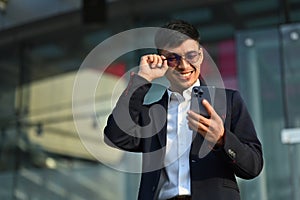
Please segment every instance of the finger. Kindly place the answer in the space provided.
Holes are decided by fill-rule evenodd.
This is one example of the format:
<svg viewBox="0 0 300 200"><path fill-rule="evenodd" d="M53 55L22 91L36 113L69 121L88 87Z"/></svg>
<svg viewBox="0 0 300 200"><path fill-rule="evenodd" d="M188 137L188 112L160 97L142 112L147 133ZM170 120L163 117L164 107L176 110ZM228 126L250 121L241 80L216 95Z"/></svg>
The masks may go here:
<svg viewBox="0 0 300 200"><path fill-rule="evenodd" d="M207 126L206 125L199 122L198 121L191 118L188 118L188 125L191 130L195 131L200 134L207 140L212 142L216 140L215 138L216 138L211 129L211 127Z"/></svg>
<svg viewBox="0 0 300 200"><path fill-rule="evenodd" d="M190 129L195 131L199 133L204 136L206 136L209 131L208 127L207 127L204 125L200 123L195 123L191 121L190 122L189 120L188 125Z"/></svg>
<svg viewBox="0 0 300 200"><path fill-rule="evenodd" d="M194 125L198 126L199 121L197 119L190 116L187 116L187 118L188 122Z"/></svg>
<svg viewBox="0 0 300 200"><path fill-rule="evenodd" d="M209 128L209 123L203 123L199 121L199 118L195 118L190 116L187 116L187 119L189 123L195 127L197 127L201 129L202 130L207 131ZM201 115L200 117L202 117Z"/></svg>
<svg viewBox="0 0 300 200"><path fill-rule="evenodd" d="M200 122L191 117L188 116L188 125L190 129L197 132L202 135L205 139L211 142L213 142L217 141L220 137L221 136L217 136L219 135L215 133L215 128L211 126L207 126L207 125Z"/></svg>
<svg viewBox="0 0 300 200"><path fill-rule="evenodd" d="M148 56L150 57L150 62L153 63L155 58L155 55L150 54L152 55Z"/></svg>
<svg viewBox="0 0 300 200"><path fill-rule="evenodd" d="M151 68L155 68L157 64L157 56L155 55L151 55L152 60L151 63Z"/></svg>
<svg viewBox="0 0 300 200"><path fill-rule="evenodd" d="M162 56L157 56L157 66L158 68L162 68L163 62L162 58L160 57Z"/></svg>
<svg viewBox="0 0 300 200"><path fill-rule="evenodd" d="M199 118L199 114L198 114L192 110L190 110L187 112L188 116L189 116L196 119Z"/></svg>
<svg viewBox="0 0 300 200"><path fill-rule="evenodd" d="M168 69L168 67L169 67L165 56L161 56L162 62L162 66L164 69Z"/></svg>
<svg viewBox="0 0 300 200"><path fill-rule="evenodd" d="M140 65L143 65L148 64L148 59L149 59L147 55L146 56L142 56L140 60Z"/></svg>
<svg viewBox="0 0 300 200"><path fill-rule="evenodd" d="M167 58L163 55L160 55L161 59L164 60Z"/></svg>
<svg viewBox="0 0 300 200"><path fill-rule="evenodd" d="M191 125L191 129L194 130L201 135L208 141L212 142L216 140L215 137L209 129L205 126L200 124L201 125L197 126Z"/></svg>
<svg viewBox="0 0 300 200"><path fill-rule="evenodd" d="M149 66L153 61L153 56L151 55L145 55L141 57L141 65L148 65Z"/></svg>
<svg viewBox="0 0 300 200"><path fill-rule="evenodd" d="M192 120L188 120L188 127L192 130L198 132L198 126L197 122L196 122Z"/></svg>
<svg viewBox="0 0 300 200"><path fill-rule="evenodd" d="M207 118L199 114L198 114L191 110L188 111L188 116L192 118L196 121L201 123L207 126L211 125L210 124L210 119Z"/></svg>
<svg viewBox="0 0 300 200"><path fill-rule="evenodd" d="M214 114L214 109L206 99L203 99L202 102L202 104L205 108L206 109L209 116L212 116L213 112Z"/></svg>
<svg viewBox="0 0 300 200"><path fill-rule="evenodd" d="M160 58L162 62L162 64L167 64L167 61L165 56L164 55L160 55Z"/></svg>
<svg viewBox="0 0 300 200"><path fill-rule="evenodd" d="M158 55L154 55L154 58L153 67L160 68L161 68L162 64L162 61L160 56Z"/></svg>
<svg viewBox="0 0 300 200"><path fill-rule="evenodd" d="M168 67L169 68L171 66L168 66L168 62L166 57L163 55L161 55L161 57L163 60L164 67Z"/></svg>
<svg viewBox="0 0 300 200"><path fill-rule="evenodd" d="M151 69L151 65L153 62L153 56L151 55L147 55L146 60L147 58L147 64Z"/></svg>
<svg viewBox="0 0 300 200"><path fill-rule="evenodd" d="M162 66L162 62L163 62L160 56L158 55L152 55L152 59L153 59L151 64L151 68L161 68Z"/></svg>

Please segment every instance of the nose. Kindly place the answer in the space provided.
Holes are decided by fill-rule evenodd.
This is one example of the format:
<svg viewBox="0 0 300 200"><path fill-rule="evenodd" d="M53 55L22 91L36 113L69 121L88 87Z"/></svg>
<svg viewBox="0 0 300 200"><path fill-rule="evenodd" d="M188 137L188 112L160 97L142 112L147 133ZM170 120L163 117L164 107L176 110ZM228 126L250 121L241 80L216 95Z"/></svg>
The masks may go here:
<svg viewBox="0 0 300 200"><path fill-rule="evenodd" d="M185 60L185 59L181 57L180 62L178 66L178 68L183 69L188 68L190 65L190 63Z"/></svg>

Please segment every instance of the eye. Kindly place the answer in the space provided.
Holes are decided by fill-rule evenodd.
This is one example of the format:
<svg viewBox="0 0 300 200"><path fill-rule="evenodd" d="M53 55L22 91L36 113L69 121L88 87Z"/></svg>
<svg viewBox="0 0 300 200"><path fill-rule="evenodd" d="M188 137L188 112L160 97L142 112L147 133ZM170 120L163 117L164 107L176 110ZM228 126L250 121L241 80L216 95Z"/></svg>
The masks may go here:
<svg viewBox="0 0 300 200"><path fill-rule="evenodd" d="M191 60L195 59L199 54L198 52L194 51L192 52L188 52L185 57L187 58L185 59Z"/></svg>
<svg viewBox="0 0 300 200"><path fill-rule="evenodd" d="M180 56L174 53L170 53L172 54L168 54L166 57L167 63L168 61L168 66L173 67L177 67L181 58Z"/></svg>
<svg viewBox="0 0 300 200"><path fill-rule="evenodd" d="M180 56L176 54L170 54L166 56L166 59L170 62L174 62L180 60Z"/></svg>
<svg viewBox="0 0 300 200"><path fill-rule="evenodd" d="M169 57L166 59L170 62L174 62L177 61L176 57Z"/></svg>

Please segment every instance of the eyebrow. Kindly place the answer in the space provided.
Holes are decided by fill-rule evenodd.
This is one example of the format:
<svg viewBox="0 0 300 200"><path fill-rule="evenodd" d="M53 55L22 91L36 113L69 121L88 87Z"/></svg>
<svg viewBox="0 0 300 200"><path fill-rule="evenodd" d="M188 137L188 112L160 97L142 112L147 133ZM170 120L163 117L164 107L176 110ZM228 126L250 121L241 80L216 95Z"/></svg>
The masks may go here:
<svg viewBox="0 0 300 200"><path fill-rule="evenodd" d="M166 56L170 56L176 54L174 55L183 56L174 52L168 52L164 55ZM187 51L187 52L183 54L185 55L189 53L193 53L198 51L196 50L189 50L191 51Z"/></svg>

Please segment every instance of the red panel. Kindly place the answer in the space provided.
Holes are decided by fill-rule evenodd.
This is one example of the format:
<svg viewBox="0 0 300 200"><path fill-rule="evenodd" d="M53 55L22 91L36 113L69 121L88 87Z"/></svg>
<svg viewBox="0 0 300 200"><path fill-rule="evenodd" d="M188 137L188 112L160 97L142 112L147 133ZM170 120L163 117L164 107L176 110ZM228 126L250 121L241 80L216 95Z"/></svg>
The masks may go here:
<svg viewBox="0 0 300 200"><path fill-rule="evenodd" d="M107 69L106 67L105 73L111 74L117 76L121 77L122 76L124 75L126 71L126 67L124 63L118 63L110 65Z"/></svg>
<svg viewBox="0 0 300 200"><path fill-rule="evenodd" d="M233 40L226 40L228 41L223 41L218 44L218 51L219 49L218 57L218 66L221 74L224 81L225 87L227 87L236 89L237 87L237 73L236 58L236 54L235 41Z"/></svg>
<svg viewBox="0 0 300 200"><path fill-rule="evenodd" d="M234 40L227 40L229 41L224 41L219 43L218 47L219 51L218 58L218 63L220 70L221 74L224 76L236 76L236 57L235 44Z"/></svg>

